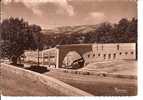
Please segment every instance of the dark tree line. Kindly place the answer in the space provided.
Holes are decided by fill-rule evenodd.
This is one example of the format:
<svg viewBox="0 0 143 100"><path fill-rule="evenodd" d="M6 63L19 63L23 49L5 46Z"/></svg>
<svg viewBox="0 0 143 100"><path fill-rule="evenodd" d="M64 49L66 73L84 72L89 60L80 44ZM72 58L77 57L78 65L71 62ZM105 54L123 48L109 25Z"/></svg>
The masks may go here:
<svg viewBox="0 0 143 100"><path fill-rule="evenodd" d="M22 19L10 17L10 18L3 20L1 24L0 22L0 57L3 58L5 57L9 59L15 64L17 64L17 61L24 52L24 50L34 50L38 48L38 46L40 46L43 44L39 42L37 38L39 38L40 33L41 29L41 27L37 25L29 25L28 22L26 22Z"/></svg>

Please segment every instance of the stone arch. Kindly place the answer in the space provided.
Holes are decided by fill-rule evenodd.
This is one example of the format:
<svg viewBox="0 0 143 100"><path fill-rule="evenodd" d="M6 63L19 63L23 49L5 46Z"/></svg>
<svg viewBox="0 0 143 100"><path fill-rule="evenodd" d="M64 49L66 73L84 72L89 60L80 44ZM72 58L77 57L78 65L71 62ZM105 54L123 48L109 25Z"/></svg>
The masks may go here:
<svg viewBox="0 0 143 100"><path fill-rule="evenodd" d="M74 52L73 51L80 55L82 57L80 58L84 60L83 55L87 52L93 51L92 50L92 46L90 45L78 45L74 44L76 45L70 45L58 47L59 49L59 59L58 63L59 67L62 67L63 61L68 53L70 52ZM79 60L80 60L80 59L79 58Z"/></svg>
<svg viewBox="0 0 143 100"><path fill-rule="evenodd" d="M72 67L76 68L75 67L77 68L80 67L84 67L82 66L84 64L84 60L84 59L81 54L80 54L76 51L69 51L65 56L62 62L62 67L64 68L68 67L71 68L69 67L74 68ZM80 61L83 61L83 62L82 62L83 64L80 65L79 62ZM74 65L75 65L75 66L74 67Z"/></svg>

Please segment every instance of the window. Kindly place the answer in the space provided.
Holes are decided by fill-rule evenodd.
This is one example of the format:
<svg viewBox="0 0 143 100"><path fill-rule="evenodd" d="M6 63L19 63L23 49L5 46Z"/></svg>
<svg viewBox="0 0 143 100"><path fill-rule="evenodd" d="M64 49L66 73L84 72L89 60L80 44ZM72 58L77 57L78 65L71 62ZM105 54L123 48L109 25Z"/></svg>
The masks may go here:
<svg viewBox="0 0 143 100"><path fill-rule="evenodd" d="M88 59L90 56L90 54L88 54Z"/></svg>
<svg viewBox="0 0 143 100"><path fill-rule="evenodd" d="M120 52L119 55L122 55L122 52Z"/></svg>
<svg viewBox="0 0 143 100"><path fill-rule="evenodd" d="M102 55L104 56L104 59L106 59L106 54Z"/></svg>
<svg viewBox="0 0 143 100"><path fill-rule="evenodd" d="M108 54L108 58L110 59L111 58L111 54Z"/></svg>
<svg viewBox="0 0 143 100"><path fill-rule="evenodd" d="M129 54L127 53L129 52L125 52L125 55Z"/></svg>
<svg viewBox="0 0 143 100"><path fill-rule="evenodd" d="M93 54L93 57L95 57L95 54Z"/></svg>
<svg viewBox="0 0 143 100"><path fill-rule="evenodd" d="M117 50L119 50L119 45L117 45Z"/></svg>
<svg viewBox="0 0 143 100"><path fill-rule="evenodd" d="M100 56L100 54L97 55Z"/></svg>
<svg viewBox="0 0 143 100"><path fill-rule="evenodd" d="M135 52L131 52L132 56L134 53Z"/></svg>
<svg viewBox="0 0 143 100"><path fill-rule="evenodd" d="M116 57L116 53L114 53L113 56L114 60Z"/></svg>

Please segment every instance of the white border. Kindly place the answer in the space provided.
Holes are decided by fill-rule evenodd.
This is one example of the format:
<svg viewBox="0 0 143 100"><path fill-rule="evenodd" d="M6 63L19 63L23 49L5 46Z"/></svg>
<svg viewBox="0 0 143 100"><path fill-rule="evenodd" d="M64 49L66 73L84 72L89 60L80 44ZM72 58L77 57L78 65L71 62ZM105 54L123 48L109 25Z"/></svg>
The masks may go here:
<svg viewBox="0 0 143 100"><path fill-rule="evenodd" d="M143 0L139 0L138 3L138 21L139 19L138 24L138 89L139 93L138 91L139 96L138 94L139 97L143 96Z"/></svg>
<svg viewBox="0 0 143 100"><path fill-rule="evenodd" d="M119 100L117 99L124 100L141 100L141 99L143 96L143 0L138 0L138 94L137 96L125 97L116 97L118 96L114 97L116 96L112 97L103 97L105 96L98 97L100 96L96 97L68 97L70 96L66 97L3 97L2 95L1 99L4 100L33 100L31 99L38 100L76 100L74 99L81 100L86 100L84 99L91 100L109 100L107 99L112 100Z"/></svg>

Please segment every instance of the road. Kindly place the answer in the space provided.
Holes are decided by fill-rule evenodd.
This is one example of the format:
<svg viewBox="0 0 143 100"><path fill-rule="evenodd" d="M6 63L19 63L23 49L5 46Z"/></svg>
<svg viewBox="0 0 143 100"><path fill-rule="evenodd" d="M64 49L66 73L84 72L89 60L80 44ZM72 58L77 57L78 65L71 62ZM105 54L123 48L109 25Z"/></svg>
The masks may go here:
<svg viewBox="0 0 143 100"><path fill-rule="evenodd" d="M44 74L58 79L73 86L90 93L95 95L98 96L132 96L137 94L137 80L135 79L126 79L116 78L106 77L102 77L90 75L80 75L68 73L60 72L62 71L53 70L55 71L51 71Z"/></svg>
<svg viewBox="0 0 143 100"><path fill-rule="evenodd" d="M135 79L125 79L119 78L105 77L90 75L85 75L66 73L62 72L58 70L52 70L44 74L58 79L66 83L85 91L92 94L96 96L133 96L137 94L137 80ZM51 88L46 86L39 81L37 79L36 81L34 80L19 76L9 71L1 69L1 79L0 86L3 95L14 96L63 96L63 94L59 93L60 92L54 90Z"/></svg>

